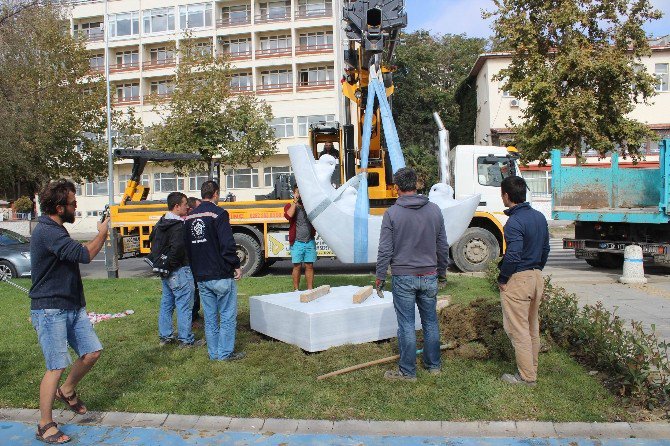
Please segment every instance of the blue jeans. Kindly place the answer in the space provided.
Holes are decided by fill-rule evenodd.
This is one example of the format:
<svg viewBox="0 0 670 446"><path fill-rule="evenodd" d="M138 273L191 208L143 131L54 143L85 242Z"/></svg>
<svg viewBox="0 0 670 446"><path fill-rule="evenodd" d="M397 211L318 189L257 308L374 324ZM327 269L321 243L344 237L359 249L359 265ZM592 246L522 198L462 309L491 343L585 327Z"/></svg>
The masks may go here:
<svg viewBox="0 0 670 446"><path fill-rule="evenodd" d="M194 342L194 336L191 329L193 304L195 285L190 267L184 266L174 271L166 278L162 280L162 295L158 323L159 337L162 339L171 339L174 337L172 320L175 307L177 311L177 323L178 339L180 342L189 344Z"/></svg>
<svg viewBox="0 0 670 446"><path fill-rule="evenodd" d="M31 310L31 321L37 333L39 342L45 359L47 370L57 370L64 369L72 363L68 349L68 345L80 356L102 350L102 346L84 308L77 310L49 309Z"/></svg>
<svg viewBox="0 0 670 446"><path fill-rule="evenodd" d="M436 274L427 276L393 276L392 285L393 298L398 324L398 341L400 353L399 369L405 376L416 377L416 342L415 319L415 302L419 311L424 337L423 362L425 369L439 369L441 365L439 332L436 307L438 287Z"/></svg>
<svg viewBox="0 0 670 446"><path fill-rule="evenodd" d="M222 360L228 358L234 351L236 332L237 304L237 285L234 279L222 279L198 282L201 301L204 312L204 325L209 357L213 360Z"/></svg>

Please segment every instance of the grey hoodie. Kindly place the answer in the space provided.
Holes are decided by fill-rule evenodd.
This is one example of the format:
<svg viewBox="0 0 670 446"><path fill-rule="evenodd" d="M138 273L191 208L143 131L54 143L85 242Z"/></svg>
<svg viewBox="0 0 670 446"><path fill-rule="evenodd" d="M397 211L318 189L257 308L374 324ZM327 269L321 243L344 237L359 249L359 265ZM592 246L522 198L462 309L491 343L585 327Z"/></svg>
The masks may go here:
<svg viewBox="0 0 670 446"><path fill-rule="evenodd" d="M395 204L386 211L383 217L379 243L376 272L376 277L381 280L385 280L389 263L393 275L423 275L436 273L441 276L445 275L448 264L448 246L443 216L440 209L436 204L429 202L428 197L421 195L406 195L398 198Z"/></svg>

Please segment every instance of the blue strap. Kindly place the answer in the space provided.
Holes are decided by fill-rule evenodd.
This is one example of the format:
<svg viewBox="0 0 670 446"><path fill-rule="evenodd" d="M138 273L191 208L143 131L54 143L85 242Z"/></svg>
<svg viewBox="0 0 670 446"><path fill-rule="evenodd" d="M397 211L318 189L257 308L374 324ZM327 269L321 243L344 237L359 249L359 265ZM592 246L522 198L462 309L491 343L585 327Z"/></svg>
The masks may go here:
<svg viewBox="0 0 670 446"><path fill-rule="evenodd" d="M372 87L376 90L376 94L379 99L381 113L385 136L393 173L395 173L401 168L405 167L405 163L401 148L396 126L393 119L390 105L387 99L385 87L380 80L375 79L371 81Z"/></svg>

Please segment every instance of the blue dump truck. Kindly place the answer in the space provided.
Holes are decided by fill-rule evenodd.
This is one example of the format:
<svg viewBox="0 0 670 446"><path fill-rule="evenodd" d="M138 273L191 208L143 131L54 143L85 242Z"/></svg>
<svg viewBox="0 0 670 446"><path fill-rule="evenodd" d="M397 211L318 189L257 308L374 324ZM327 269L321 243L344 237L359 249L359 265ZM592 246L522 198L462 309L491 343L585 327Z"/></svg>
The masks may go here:
<svg viewBox="0 0 670 446"><path fill-rule="evenodd" d="M628 245L634 244L642 247L645 261L670 266L670 138L660 141L659 168L620 168L618 154L613 154L610 167L561 166L561 154L559 150L552 151L552 196L553 218L560 220L571 220L575 222L575 237L563 240L564 249L574 249L576 258L584 259L591 267L618 268L622 266L624 249Z"/></svg>

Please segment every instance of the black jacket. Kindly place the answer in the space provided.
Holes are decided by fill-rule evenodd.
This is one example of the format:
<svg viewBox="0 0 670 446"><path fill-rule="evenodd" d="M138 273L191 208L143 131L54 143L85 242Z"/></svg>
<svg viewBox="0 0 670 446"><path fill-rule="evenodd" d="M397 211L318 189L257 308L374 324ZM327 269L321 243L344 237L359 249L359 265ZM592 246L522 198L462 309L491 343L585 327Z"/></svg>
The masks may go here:
<svg viewBox="0 0 670 446"><path fill-rule="evenodd" d="M184 221L180 219L167 218L164 215L155 226L154 233L153 243L160 247L167 246L167 262L165 266L168 271L172 272L184 266L188 266L189 262L184 243Z"/></svg>
<svg viewBox="0 0 670 446"><path fill-rule="evenodd" d="M203 201L186 219L184 231L184 238L188 255L191 260L191 267L194 278L198 282L233 278L235 269L241 267L232 230L229 220L228 212L210 201Z"/></svg>

